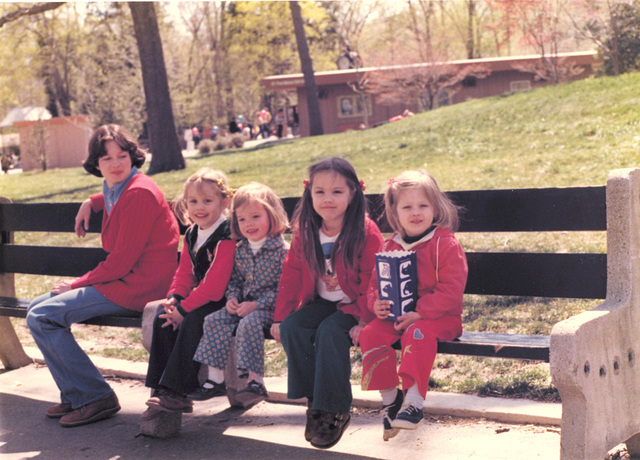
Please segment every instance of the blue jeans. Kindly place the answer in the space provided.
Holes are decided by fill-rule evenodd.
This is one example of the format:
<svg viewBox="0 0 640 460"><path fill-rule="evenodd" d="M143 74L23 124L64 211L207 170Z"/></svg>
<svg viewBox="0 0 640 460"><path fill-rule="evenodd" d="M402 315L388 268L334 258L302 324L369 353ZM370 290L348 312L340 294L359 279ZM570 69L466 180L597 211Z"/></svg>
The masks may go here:
<svg viewBox="0 0 640 460"><path fill-rule="evenodd" d="M349 333L350 329L358 323L352 315L344 313L336 308L336 303L321 299L317 299L288 315L280 324L280 333L282 344L288 359L288 398L295 399L306 397L312 400L312 409L335 413L349 413L352 402L352 396L350 380L351 369L350 350L352 343Z"/></svg>
<svg viewBox="0 0 640 460"><path fill-rule="evenodd" d="M45 294L33 300L28 309L27 324L37 345L43 354L46 363L61 393L61 403L70 403L74 409L104 398L113 392L96 367L74 339L70 329L71 324L80 322L97 316L110 315L140 316L138 312L132 311L119 306L107 299L93 287L84 287L56 295L51 293Z"/></svg>

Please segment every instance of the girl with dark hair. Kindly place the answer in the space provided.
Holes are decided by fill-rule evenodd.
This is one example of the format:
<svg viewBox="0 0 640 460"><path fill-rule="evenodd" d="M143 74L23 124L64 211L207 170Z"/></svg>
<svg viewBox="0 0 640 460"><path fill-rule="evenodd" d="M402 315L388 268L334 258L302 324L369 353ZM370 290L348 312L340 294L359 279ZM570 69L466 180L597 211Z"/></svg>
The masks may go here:
<svg viewBox="0 0 640 460"><path fill-rule="evenodd" d="M305 182L305 189L294 214L294 235L290 251L284 264L271 334L281 342L288 358L288 397L292 399L307 397L308 403L305 439L318 448L330 448L338 442L349 423L352 398L350 379L351 368L350 347L358 344L359 331L375 316L367 307L366 291L374 264L374 256L383 240L377 225L366 216L366 200L363 193L364 187L349 162L340 158L329 158L309 167L309 180Z"/></svg>
<svg viewBox="0 0 640 460"><path fill-rule="evenodd" d="M83 165L93 175L104 178L103 193L92 196L82 204L76 218L75 229L78 236L84 236L91 212L103 212L101 239L103 248L108 254L106 259L89 272L75 280L63 280L56 283L50 292L35 299L28 308L27 324L61 393L61 402L47 409L46 416L59 419L62 426L71 427L83 425L110 417L120 410L118 398L88 357L76 342L70 330L71 325L97 316L112 315L139 316L146 303L166 293L176 269L179 232L177 221L165 199L164 195L151 178L139 172L137 168L144 163L145 155L130 135L118 125L104 125L95 131L89 143L89 154Z"/></svg>

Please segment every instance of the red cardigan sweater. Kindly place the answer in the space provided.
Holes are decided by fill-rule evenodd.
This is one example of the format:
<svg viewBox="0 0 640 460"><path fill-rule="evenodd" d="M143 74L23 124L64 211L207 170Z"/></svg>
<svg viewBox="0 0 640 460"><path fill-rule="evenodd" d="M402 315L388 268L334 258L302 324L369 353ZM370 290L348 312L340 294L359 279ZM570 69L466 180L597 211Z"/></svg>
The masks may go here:
<svg viewBox="0 0 640 460"><path fill-rule="evenodd" d="M108 299L125 308L142 312L146 303L165 296L177 267L177 254L179 238L179 226L162 192L152 179L140 172L130 179L111 212L107 215L103 194L91 196L91 205L94 212L104 211L101 236L103 249L109 253L105 261L101 262L97 267L74 281L71 288L93 286Z"/></svg>
<svg viewBox="0 0 640 460"><path fill-rule="evenodd" d="M352 303L339 305L340 309L344 312L352 315L366 323L376 317L367 307L367 290L375 261L374 255L379 249L383 241L380 231L375 223L370 219L366 217L364 246L360 253L356 265L357 271L348 271L343 264L338 261L336 268L336 274L339 284L345 295L352 299ZM315 280L303 256L299 234L295 233L289 253L284 263L276 305L274 321L280 322L293 311L310 302L314 299L316 292Z"/></svg>
<svg viewBox="0 0 640 460"><path fill-rule="evenodd" d="M225 221L214 232L196 254L193 247L197 237L197 227L193 226L186 232L178 270L176 272L168 292L169 297L176 296L184 310L189 312L210 302L217 302L223 299L233 270L236 241L230 239L229 222ZM194 266L194 260L197 261L198 266Z"/></svg>
<svg viewBox="0 0 640 460"><path fill-rule="evenodd" d="M467 279L468 268L465 254L461 246L451 231L444 228L437 228L429 237L413 244L408 244L401 240L400 236L396 233L382 245L381 251L404 250L415 251L417 255L418 297L416 310L423 319L435 320L445 316L456 316L461 318L463 310L463 294ZM377 276L374 272L370 282L369 291L369 307L373 312L373 305L378 296Z"/></svg>

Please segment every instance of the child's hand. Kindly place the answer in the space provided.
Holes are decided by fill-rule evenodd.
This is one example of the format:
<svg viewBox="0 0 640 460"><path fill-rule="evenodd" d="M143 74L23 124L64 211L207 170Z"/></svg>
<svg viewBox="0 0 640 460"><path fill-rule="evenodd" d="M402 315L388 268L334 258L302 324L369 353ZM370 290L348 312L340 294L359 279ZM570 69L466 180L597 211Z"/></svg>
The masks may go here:
<svg viewBox="0 0 640 460"><path fill-rule="evenodd" d="M183 319L182 315L180 313L175 306L175 299L171 299L171 300L163 302L165 313L158 316L167 321L162 325L163 329L165 327L172 326L174 331L179 327Z"/></svg>
<svg viewBox="0 0 640 460"><path fill-rule="evenodd" d="M359 336L362 329L364 328L365 324L360 323L350 329L349 334L351 339L354 346L358 346L359 344Z"/></svg>
<svg viewBox="0 0 640 460"><path fill-rule="evenodd" d="M233 314L238 314L237 312L239 305L237 298L232 297L227 300L226 307L228 313Z"/></svg>
<svg viewBox="0 0 640 460"><path fill-rule="evenodd" d="M258 308L258 303L254 301L246 301L241 303L240 303L236 311L236 314L241 317L245 317L250 313L254 311Z"/></svg>
<svg viewBox="0 0 640 460"><path fill-rule="evenodd" d="M408 312L398 318L394 325L395 331L400 331L404 330L414 323L422 318L419 313L415 312Z"/></svg>
<svg viewBox="0 0 640 460"><path fill-rule="evenodd" d="M270 332L272 336L276 341L276 342L281 343L280 334L280 323L273 323L271 327Z"/></svg>
<svg viewBox="0 0 640 460"><path fill-rule="evenodd" d="M389 316L391 307L391 302L387 300L376 299L374 303L373 310L377 318L381 319L385 319Z"/></svg>

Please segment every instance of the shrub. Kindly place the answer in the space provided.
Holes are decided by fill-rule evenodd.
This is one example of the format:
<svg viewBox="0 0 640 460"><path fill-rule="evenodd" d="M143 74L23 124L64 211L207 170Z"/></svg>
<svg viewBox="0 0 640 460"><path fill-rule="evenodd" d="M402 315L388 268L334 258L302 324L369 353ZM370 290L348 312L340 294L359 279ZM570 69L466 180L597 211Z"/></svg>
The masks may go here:
<svg viewBox="0 0 640 460"><path fill-rule="evenodd" d="M207 154L211 153L215 150L216 144L214 141L208 139L204 139L198 143L198 150L200 154Z"/></svg>

